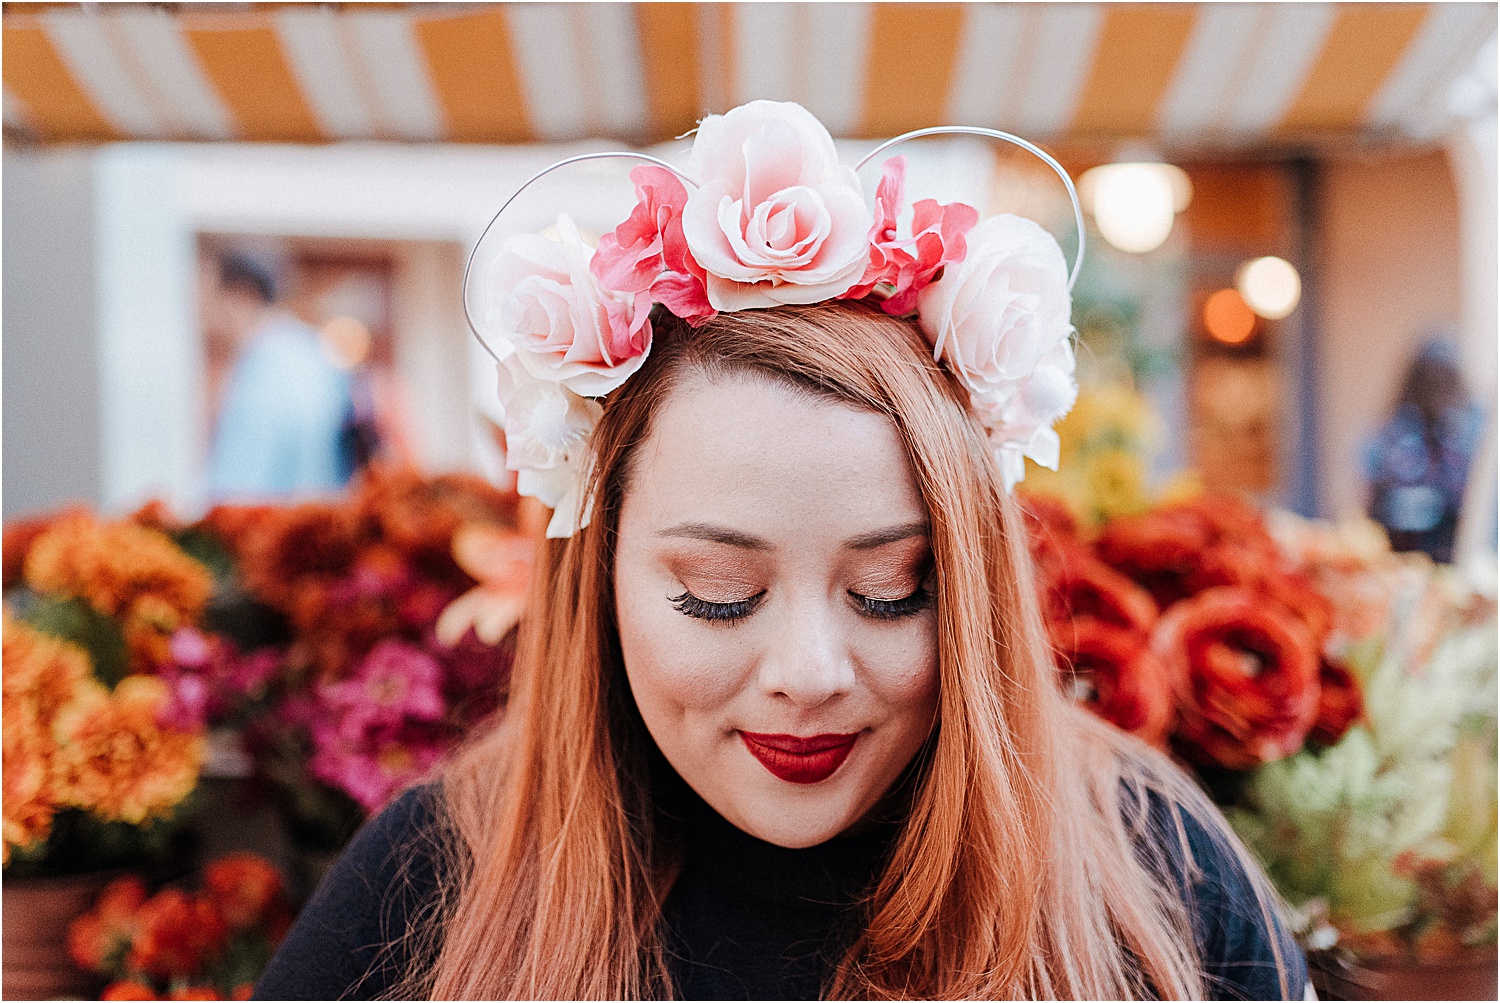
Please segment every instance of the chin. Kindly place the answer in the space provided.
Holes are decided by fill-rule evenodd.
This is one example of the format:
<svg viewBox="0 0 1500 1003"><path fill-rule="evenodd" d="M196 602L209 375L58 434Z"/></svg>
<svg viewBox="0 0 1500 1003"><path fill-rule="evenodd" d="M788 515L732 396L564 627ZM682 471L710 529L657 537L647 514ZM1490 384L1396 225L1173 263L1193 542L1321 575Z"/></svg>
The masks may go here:
<svg viewBox="0 0 1500 1003"><path fill-rule="evenodd" d="M745 832L761 840L789 849L802 849L818 845L836 837L846 831L859 820L859 814L840 810L833 806L811 806L788 809L777 806L759 806L737 819L730 820Z"/></svg>

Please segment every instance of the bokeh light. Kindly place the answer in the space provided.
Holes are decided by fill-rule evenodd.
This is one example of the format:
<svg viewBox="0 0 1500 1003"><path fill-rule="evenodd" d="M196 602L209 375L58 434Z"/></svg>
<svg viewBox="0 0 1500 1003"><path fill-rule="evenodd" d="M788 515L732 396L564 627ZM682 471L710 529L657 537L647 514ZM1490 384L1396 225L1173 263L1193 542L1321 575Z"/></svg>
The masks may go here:
<svg viewBox="0 0 1500 1003"><path fill-rule="evenodd" d="M1100 232L1110 244L1121 250L1133 253L1145 253L1160 247L1171 233L1177 213L1186 208L1191 196L1191 184L1185 172L1174 166L1162 163L1133 162L1108 164L1088 170L1080 180L1080 196L1093 215Z"/></svg>
<svg viewBox="0 0 1500 1003"><path fill-rule="evenodd" d="M1203 309L1203 321L1210 336L1222 343L1230 345L1242 344L1249 339L1254 332L1257 316L1238 291L1232 288L1224 288L1208 296Z"/></svg>
<svg viewBox="0 0 1500 1003"><path fill-rule="evenodd" d="M1296 308L1300 300L1301 286L1299 273L1291 263L1279 257L1267 256L1252 260L1241 266L1236 277L1236 287L1246 303L1255 313L1264 318L1274 320L1285 318Z"/></svg>

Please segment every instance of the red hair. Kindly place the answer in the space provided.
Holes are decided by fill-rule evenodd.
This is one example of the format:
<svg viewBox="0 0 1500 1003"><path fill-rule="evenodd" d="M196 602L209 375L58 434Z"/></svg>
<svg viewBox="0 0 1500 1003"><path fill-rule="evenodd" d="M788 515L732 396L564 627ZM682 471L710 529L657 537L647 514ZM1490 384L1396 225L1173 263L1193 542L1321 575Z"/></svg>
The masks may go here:
<svg viewBox="0 0 1500 1003"><path fill-rule="evenodd" d="M653 414L684 374L751 371L889 418L898 430L927 511L937 586L939 717L933 736L912 770L910 807L888 862L868 896L863 930L824 988L833 997L1014 998L1199 998L1206 992L1188 909L1159 833L1150 829L1150 804L1166 805L1174 844L1187 853L1184 812L1246 862L1268 922L1273 896L1219 816L1187 778L1161 755L1074 707L1062 696L1043 629L1021 522L963 388L935 362L914 326L859 305L830 304L724 314L697 329L659 313L654 351L641 370L608 398L594 434L593 522L570 539L548 542L538 563L504 717L459 754L444 776L444 813L454 857L438 917L420 932L432 946L410 987L436 998L634 998L671 996L673 989L663 948L662 905L679 865L674 831L658 811L650 768L655 751L626 686L616 630L612 582L614 540L634 449L651 434Z"/></svg>

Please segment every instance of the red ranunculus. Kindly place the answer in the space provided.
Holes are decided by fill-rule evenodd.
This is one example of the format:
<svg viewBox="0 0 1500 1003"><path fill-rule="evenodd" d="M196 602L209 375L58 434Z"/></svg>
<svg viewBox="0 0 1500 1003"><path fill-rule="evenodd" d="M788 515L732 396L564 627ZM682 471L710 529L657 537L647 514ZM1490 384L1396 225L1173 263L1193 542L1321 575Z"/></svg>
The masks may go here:
<svg viewBox="0 0 1500 1003"><path fill-rule="evenodd" d="M1364 714L1362 691L1358 682L1344 664L1324 657L1320 662L1319 674L1320 690L1317 718L1308 738L1322 745L1335 745Z"/></svg>
<svg viewBox="0 0 1500 1003"><path fill-rule="evenodd" d="M1170 607L1158 622L1152 636L1152 647L1165 666L1177 696L1180 723L1177 733L1187 755L1201 762L1243 769L1288 756L1301 748L1318 714L1318 653L1303 623L1253 590L1236 587L1212 588Z"/></svg>
<svg viewBox="0 0 1500 1003"><path fill-rule="evenodd" d="M1077 621L1072 643L1061 647L1058 654L1063 683L1072 696L1102 718L1150 743L1159 745L1164 742L1174 716L1172 689L1162 665L1150 649L1145 635L1091 619Z"/></svg>
<svg viewBox="0 0 1500 1003"><path fill-rule="evenodd" d="M1208 495L1163 507L1139 516L1116 518L1106 525L1097 544L1099 558L1150 590L1162 608L1214 585L1243 584L1277 567L1281 560L1257 510L1232 496Z"/></svg>
<svg viewBox="0 0 1500 1003"><path fill-rule="evenodd" d="M1061 551L1049 569L1051 573L1045 595L1044 617L1054 643L1060 647L1068 647L1081 621L1094 621L1143 635L1150 631L1158 617L1158 609L1150 594L1129 579L1091 556L1086 549L1077 546Z"/></svg>

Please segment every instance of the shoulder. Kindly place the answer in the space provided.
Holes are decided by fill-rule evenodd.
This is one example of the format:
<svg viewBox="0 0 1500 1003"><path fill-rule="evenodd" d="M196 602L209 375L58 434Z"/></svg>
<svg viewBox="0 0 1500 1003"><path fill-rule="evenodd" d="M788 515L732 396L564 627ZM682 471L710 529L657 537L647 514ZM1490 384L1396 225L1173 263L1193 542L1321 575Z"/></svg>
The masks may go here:
<svg viewBox="0 0 1500 1003"><path fill-rule="evenodd" d="M439 788L431 784L407 791L364 825L331 868L289 932L256 987L255 998L274 999L371 998L389 991L405 973L412 956L406 945L409 930L431 925L437 904L443 854Z"/></svg>
<svg viewBox="0 0 1500 1003"><path fill-rule="evenodd" d="M1187 908L1204 969L1205 990L1212 999L1300 999L1307 981L1306 956L1291 934L1281 910L1280 901L1254 862L1248 859L1222 817L1206 803L1189 807L1177 805L1154 793L1150 797L1148 829ZM1286 993L1278 972L1286 971Z"/></svg>

